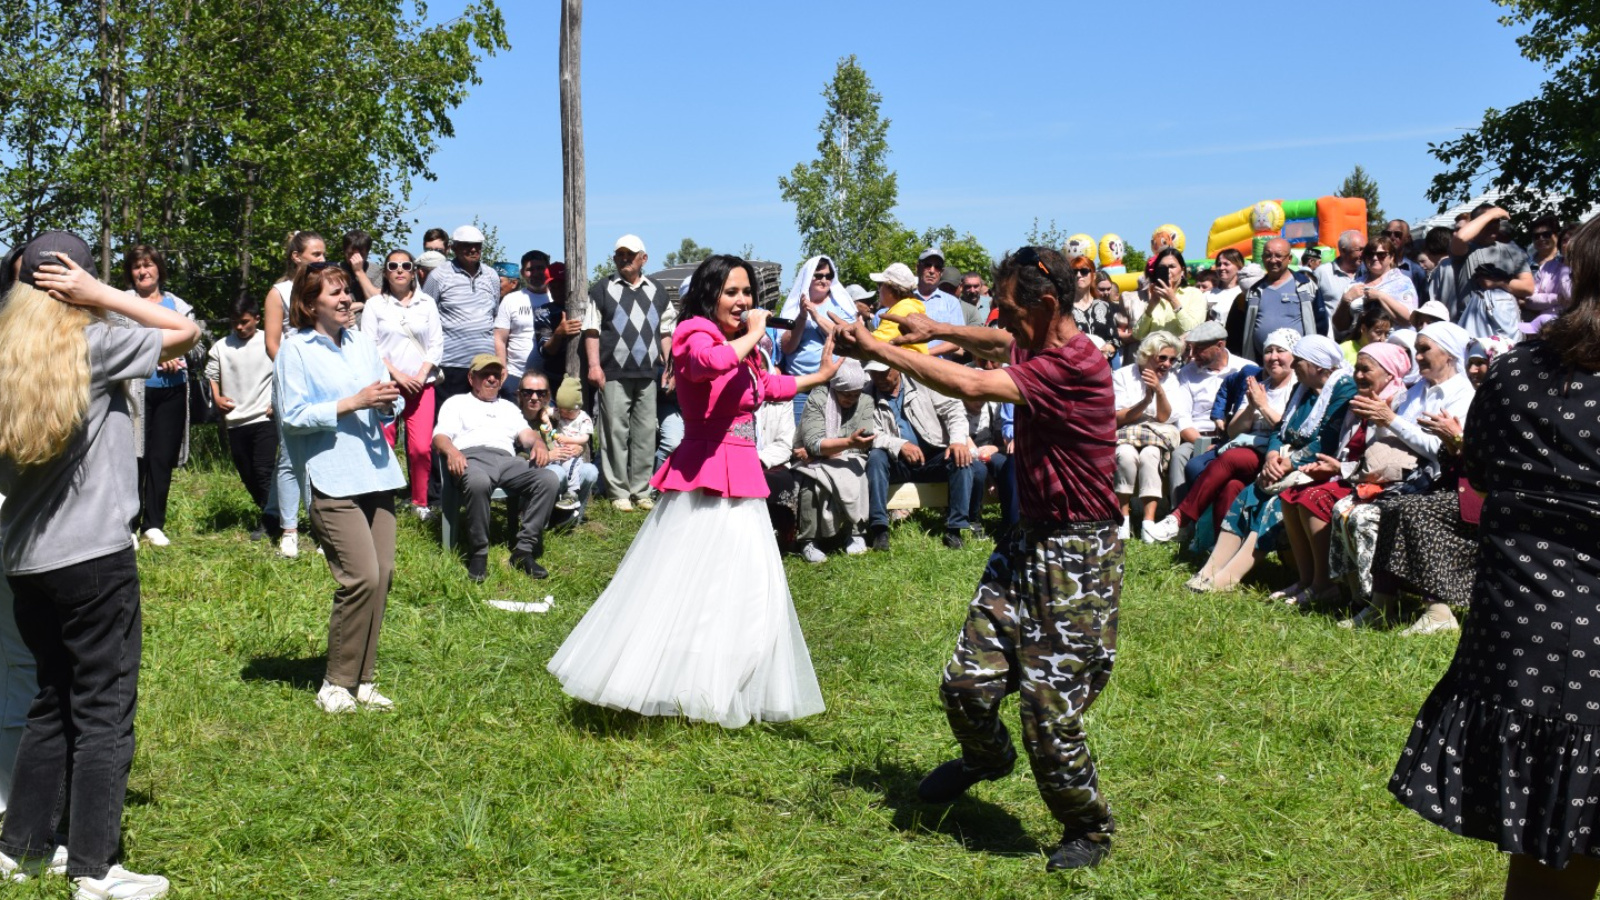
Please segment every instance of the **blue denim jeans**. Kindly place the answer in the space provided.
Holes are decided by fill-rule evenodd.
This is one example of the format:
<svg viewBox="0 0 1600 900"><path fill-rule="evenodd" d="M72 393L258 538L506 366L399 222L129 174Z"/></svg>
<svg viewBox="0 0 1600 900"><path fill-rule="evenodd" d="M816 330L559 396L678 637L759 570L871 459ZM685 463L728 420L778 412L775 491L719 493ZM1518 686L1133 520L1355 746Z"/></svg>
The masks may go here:
<svg viewBox="0 0 1600 900"><path fill-rule="evenodd" d="M985 464L987 479L995 485L1001 508L1001 523L1006 527L1016 525L1020 519L1018 493L1014 458L1003 452L995 452Z"/></svg>
<svg viewBox="0 0 1600 900"><path fill-rule="evenodd" d="M947 483L949 499L946 521L947 530L956 531L968 528L979 519L986 487L987 472L983 463L975 458L968 466L957 466L943 455L943 450L924 447L925 461L917 466L908 465L901 456L881 449L872 449L868 455L867 472L869 495L869 529L887 527L889 487L891 483Z"/></svg>
<svg viewBox="0 0 1600 900"><path fill-rule="evenodd" d="M14 858L50 856L61 819L65 814L71 838L67 871L68 876L103 878L117 856L124 801L134 750L134 720L142 643L139 578L132 544L123 550L47 572L7 577L15 598L15 617L19 632L36 660L39 685L13 767L12 792L0 836L0 851Z"/></svg>

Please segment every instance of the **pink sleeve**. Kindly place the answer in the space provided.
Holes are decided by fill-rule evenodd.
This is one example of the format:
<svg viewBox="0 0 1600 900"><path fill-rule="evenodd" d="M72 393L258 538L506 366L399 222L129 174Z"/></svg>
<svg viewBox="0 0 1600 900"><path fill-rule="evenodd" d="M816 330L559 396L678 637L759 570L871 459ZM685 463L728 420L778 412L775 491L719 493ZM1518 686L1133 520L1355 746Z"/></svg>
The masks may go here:
<svg viewBox="0 0 1600 900"><path fill-rule="evenodd" d="M770 402L779 402L793 399L797 392L797 385L795 376L767 373L761 372L763 400Z"/></svg>
<svg viewBox="0 0 1600 900"><path fill-rule="evenodd" d="M674 343L673 354L679 366L678 375L692 382L708 382L737 366L739 360L734 350L725 343L717 343L709 332L697 329L687 329Z"/></svg>

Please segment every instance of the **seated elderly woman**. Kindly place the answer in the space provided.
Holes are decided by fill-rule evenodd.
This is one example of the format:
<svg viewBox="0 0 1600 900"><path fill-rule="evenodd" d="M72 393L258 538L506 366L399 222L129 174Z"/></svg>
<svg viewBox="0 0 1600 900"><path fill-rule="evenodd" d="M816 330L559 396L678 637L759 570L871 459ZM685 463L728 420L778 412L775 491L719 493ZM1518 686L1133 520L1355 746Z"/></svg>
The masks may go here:
<svg viewBox="0 0 1600 900"><path fill-rule="evenodd" d="M1404 394L1404 377L1411 367L1410 356L1402 346L1381 342L1366 345L1359 351L1353 374L1357 390L1342 423L1338 444L1297 469L1309 482L1285 489L1280 496L1285 534L1299 578L1295 584L1271 596L1305 609L1338 599L1338 586L1331 581L1329 571L1331 528L1335 504L1360 490L1373 493L1387 484L1398 483L1416 467L1416 458L1395 447L1393 438L1379 438L1378 408L1390 413Z"/></svg>
<svg viewBox="0 0 1600 900"><path fill-rule="evenodd" d="M1259 473L1268 444L1280 424L1295 384L1293 351L1301 336L1298 332L1288 328L1272 331L1265 340L1262 367L1249 366L1238 373L1242 398L1230 411L1222 392L1230 389L1226 383L1212 414L1224 423L1227 440L1220 446L1191 460L1191 475L1185 494L1171 514L1161 520L1144 526L1145 537L1158 541L1172 540L1184 527L1199 522L1208 508L1213 513L1212 524L1219 527L1236 497Z"/></svg>
<svg viewBox="0 0 1600 900"><path fill-rule="evenodd" d="M1318 453L1337 444L1346 409L1357 390L1337 345L1327 337L1316 335L1302 338L1294 347L1294 370L1298 383L1287 404L1287 411L1280 425L1269 440L1258 480L1239 493L1224 519L1217 543L1205 565L1187 584L1195 591L1228 590L1237 586L1259 560L1276 548L1282 516L1278 494L1284 480L1300 466L1316 459Z"/></svg>
<svg viewBox="0 0 1600 900"><path fill-rule="evenodd" d="M802 543L801 555L810 563L823 563L828 555L819 543L848 537L844 552L854 555L868 550L864 537L869 508L866 463L875 432L873 405L858 402L869 380L858 361L846 359L824 389L813 389L801 417L798 442L807 460L793 469L798 490L798 538Z"/></svg>
<svg viewBox="0 0 1600 900"><path fill-rule="evenodd" d="M1453 423L1464 420L1476 391L1465 372L1470 337L1464 329L1451 323L1436 323L1421 330L1416 340L1416 364L1421 379L1408 390L1394 410L1357 400L1352 403L1358 414L1369 417L1376 426L1375 441L1391 437L1416 454L1422 472L1418 482L1427 487L1444 479L1440 457L1446 436L1454 430ZM1351 620L1352 625L1375 620L1392 619L1399 613L1398 597L1389 582L1381 594L1374 591L1373 568L1384 503L1358 503L1359 497L1347 497L1333 507L1334 520L1338 525L1330 565L1332 576L1344 575L1358 601L1371 597L1371 603ZM1432 604L1412 631L1416 634L1453 628L1456 619L1445 604Z"/></svg>
<svg viewBox="0 0 1600 900"><path fill-rule="evenodd" d="M1184 353L1184 340L1169 332L1156 330L1143 339L1137 352L1136 362L1115 371L1112 379L1117 428L1114 486L1123 516L1118 539L1127 540L1131 537L1131 501L1137 497L1143 522L1154 523L1158 504L1163 495L1172 452L1182 441L1192 441L1197 435L1189 420L1193 405L1188 391L1179 383L1174 370ZM1146 533L1146 543L1154 539Z"/></svg>

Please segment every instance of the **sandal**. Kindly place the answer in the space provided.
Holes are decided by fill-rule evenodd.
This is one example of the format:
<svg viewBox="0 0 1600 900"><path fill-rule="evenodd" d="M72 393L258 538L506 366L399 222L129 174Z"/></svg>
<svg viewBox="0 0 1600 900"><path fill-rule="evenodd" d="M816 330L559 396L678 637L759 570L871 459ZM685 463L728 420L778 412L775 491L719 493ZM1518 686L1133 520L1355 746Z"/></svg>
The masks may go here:
<svg viewBox="0 0 1600 900"><path fill-rule="evenodd" d="M1269 601L1282 601L1286 603L1293 603L1295 598L1306 592L1307 588L1303 588L1297 583L1296 583L1287 588L1270 593L1266 599Z"/></svg>

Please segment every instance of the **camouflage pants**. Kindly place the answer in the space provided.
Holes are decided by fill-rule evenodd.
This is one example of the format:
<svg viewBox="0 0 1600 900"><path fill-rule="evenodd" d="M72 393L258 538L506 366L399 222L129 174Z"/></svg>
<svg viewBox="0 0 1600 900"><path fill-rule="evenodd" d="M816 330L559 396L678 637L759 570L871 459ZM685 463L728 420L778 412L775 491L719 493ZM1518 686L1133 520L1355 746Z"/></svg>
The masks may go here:
<svg viewBox="0 0 1600 900"><path fill-rule="evenodd" d="M1041 795L1055 818L1074 834L1095 836L1113 831L1111 811L1100 790L1083 727L1083 715L1109 681L1115 654L1116 625L1123 570L1123 547L1116 537L1115 521L1069 526L1049 531L1018 528L989 560L940 688L947 716L969 768L1005 768L1015 759L1008 733L999 716L1000 703L1010 693L1019 691L1023 740Z"/></svg>

